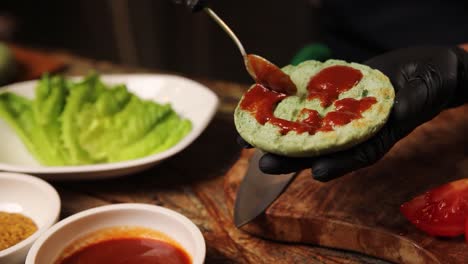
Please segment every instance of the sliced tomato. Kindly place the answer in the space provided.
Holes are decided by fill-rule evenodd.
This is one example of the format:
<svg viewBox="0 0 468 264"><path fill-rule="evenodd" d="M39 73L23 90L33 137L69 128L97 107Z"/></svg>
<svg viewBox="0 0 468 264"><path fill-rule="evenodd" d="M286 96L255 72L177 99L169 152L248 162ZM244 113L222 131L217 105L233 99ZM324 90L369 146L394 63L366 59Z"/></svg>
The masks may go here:
<svg viewBox="0 0 468 264"><path fill-rule="evenodd" d="M468 212L468 178L455 181L430 190L401 205L401 211L408 220L418 228L431 235L436 236L446 236L451 237L461 235L465 232L466 227L468 232L468 224L467 220Z"/></svg>

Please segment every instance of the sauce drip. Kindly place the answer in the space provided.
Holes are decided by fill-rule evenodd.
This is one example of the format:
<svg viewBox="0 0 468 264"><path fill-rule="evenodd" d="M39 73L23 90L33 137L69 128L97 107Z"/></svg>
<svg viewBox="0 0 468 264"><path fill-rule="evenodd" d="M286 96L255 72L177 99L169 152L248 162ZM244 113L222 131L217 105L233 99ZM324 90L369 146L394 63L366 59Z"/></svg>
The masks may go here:
<svg viewBox="0 0 468 264"><path fill-rule="evenodd" d="M253 75L256 82L271 90L288 95L292 95L296 94L297 89L295 85L292 81L289 75L285 74L282 70L272 63L265 59L257 55L249 54L246 58L247 64L247 69L251 75Z"/></svg>
<svg viewBox="0 0 468 264"><path fill-rule="evenodd" d="M322 70L310 80L308 87L309 94L309 98L320 97L322 107L325 103L327 107L333 103L335 107L334 111L328 112L323 118L316 110L308 109L302 109L299 113L296 121L291 121L279 118L274 116L274 111L278 103L285 99L288 95L270 90L266 88L261 84L257 84L246 93L240 104L240 108L251 113L259 123L263 125L268 122L280 128L280 134L286 134L290 131L294 131L299 134L306 132L312 135L319 131L332 131L335 126L342 126L362 117L362 113L367 110L378 101L373 97L365 97L361 99L345 98L340 100L336 100L341 93L350 89L362 78L362 73L355 69L345 66L332 66Z"/></svg>
<svg viewBox="0 0 468 264"><path fill-rule="evenodd" d="M354 120L361 118L364 111L368 110L371 106L378 101L373 97L366 97L358 100L351 98L345 98L334 102L334 106L336 107L336 110L326 114L322 121L321 131L332 131L334 126L342 126L347 124Z"/></svg>
<svg viewBox="0 0 468 264"><path fill-rule="evenodd" d="M336 65L324 69L310 79L307 87L308 93L308 99L318 98L321 102L322 107L327 107L331 105L338 97L342 93L350 89L355 85L362 79L363 75L359 70L346 66L340 65Z"/></svg>
<svg viewBox="0 0 468 264"><path fill-rule="evenodd" d="M181 249L167 242L146 238L119 238L117 239L111 239L92 244L78 251L61 261L60 264L94 264L98 263L127 264L190 264L191 262L190 257Z"/></svg>
<svg viewBox="0 0 468 264"><path fill-rule="evenodd" d="M257 84L245 94L243 99L240 105L241 109L251 112L255 117L258 122L263 125L267 122L269 122L281 128L281 133L286 133L291 130L299 131L303 132L311 130L310 128L304 125L299 123L278 118L274 116L274 110L277 104L282 100L287 97L287 95L269 90L260 84Z"/></svg>

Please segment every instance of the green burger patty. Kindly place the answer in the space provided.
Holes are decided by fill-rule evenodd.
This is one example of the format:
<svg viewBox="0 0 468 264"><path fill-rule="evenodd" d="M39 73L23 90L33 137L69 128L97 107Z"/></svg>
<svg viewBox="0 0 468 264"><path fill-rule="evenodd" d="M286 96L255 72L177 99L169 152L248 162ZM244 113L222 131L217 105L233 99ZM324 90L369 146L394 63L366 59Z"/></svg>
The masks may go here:
<svg viewBox="0 0 468 264"><path fill-rule="evenodd" d="M365 97L375 97L377 102L368 109L362 113L362 117L342 126L335 126L333 131L319 131L312 135L306 132L298 134L294 130L284 134L280 133L280 128L267 122L263 125L257 122L252 113L241 109L239 103L234 114L235 126L242 138L255 147L267 152L293 157L311 157L343 150L363 142L375 134L386 123L394 101L394 89L389 79L381 72L364 65L337 60L329 60L325 62L313 61L306 61L296 66L288 65L281 70L289 75L297 87L297 94L286 98L279 103L274 111L276 117L292 121L296 121L299 112L304 108L316 110L322 117L336 108L333 104L325 108L321 106L321 101L317 99L307 99L307 86L311 78L323 69L336 65L344 65L361 71L364 77L353 87L339 95L338 100L345 98L361 99Z"/></svg>

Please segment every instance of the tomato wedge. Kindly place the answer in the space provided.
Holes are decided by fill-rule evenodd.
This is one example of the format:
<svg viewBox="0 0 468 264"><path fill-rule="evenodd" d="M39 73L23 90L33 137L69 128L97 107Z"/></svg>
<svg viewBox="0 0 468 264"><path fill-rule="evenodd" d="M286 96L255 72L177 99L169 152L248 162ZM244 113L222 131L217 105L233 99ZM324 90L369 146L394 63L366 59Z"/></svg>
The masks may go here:
<svg viewBox="0 0 468 264"><path fill-rule="evenodd" d="M430 190L422 194L403 204L400 209L403 215L413 224L418 228L427 233L434 236L443 236L452 237L464 234L466 228L468 232L468 178L448 183Z"/></svg>

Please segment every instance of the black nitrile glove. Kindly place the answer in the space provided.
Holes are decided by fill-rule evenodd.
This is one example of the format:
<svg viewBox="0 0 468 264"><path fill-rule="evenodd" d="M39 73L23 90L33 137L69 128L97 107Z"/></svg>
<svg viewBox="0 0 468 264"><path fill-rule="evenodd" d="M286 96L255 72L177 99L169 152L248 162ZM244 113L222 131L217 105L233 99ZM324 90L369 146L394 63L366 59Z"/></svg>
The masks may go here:
<svg viewBox="0 0 468 264"><path fill-rule="evenodd" d="M171 0L175 3L178 4L182 4L189 8L191 11L196 12L201 10L205 7L206 7L208 0Z"/></svg>
<svg viewBox="0 0 468 264"><path fill-rule="evenodd" d="M327 181L341 176L351 171L371 165L377 161L399 140L404 137L421 124L434 118L438 113L447 108L458 106L468 101L468 54L461 49L453 47L415 47L393 51L373 58L363 63L369 66L380 70L390 78L396 93L395 102L389 119L383 128L373 137L369 140L348 150L314 158L291 158L270 154L265 154L260 161L259 165L261 170L267 173L274 174L287 173L311 167L314 178L321 181ZM240 144L246 146L244 141L240 139Z"/></svg>

